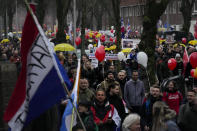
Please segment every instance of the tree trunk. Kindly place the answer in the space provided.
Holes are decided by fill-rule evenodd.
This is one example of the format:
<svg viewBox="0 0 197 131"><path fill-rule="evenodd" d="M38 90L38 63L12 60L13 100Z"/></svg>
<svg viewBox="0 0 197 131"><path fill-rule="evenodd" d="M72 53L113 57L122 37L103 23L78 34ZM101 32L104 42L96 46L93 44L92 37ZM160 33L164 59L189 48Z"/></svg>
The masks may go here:
<svg viewBox="0 0 197 131"><path fill-rule="evenodd" d="M117 43L116 46L117 44L116 53L120 52L121 48L121 29L120 14L120 0L112 0L112 4L113 10L114 14L113 12L115 19L115 25L116 35Z"/></svg>
<svg viewBox="0 0 197 131"><path fill-rule="evenodd" d="M154 1L150 1L146 3L145 12L144 16L143 17L143 32L141 37L141 41L139 45L139 49L147 54L148 58L148 61L147 70L150 82L151 85L155 83L156 82L155 63L154 53L155 49L156 41L157 27L157 23L161 16L165 10L170 0L162 0L161 3L157 3Z"/></svg>
<svg viewBox="0 0 197 131"><path fill-rule="evenodd" d="M81 53L82 55L85 54L85 35L86 21L86 13L87 15L86 8L86 0L82 0L82 17L81 32L81 37L82 41L81 46Z"/></svg>
<svg viewBox="0 0 197 131"><path fill-rule="evenodd" d="M57 43L66 42L66 34L64 33L65 25L65 17L67 16L69 5L70 7L71 1L72 0L65 0L67 1L63 0L56 0L57 10L58 27L58 31L56 35L56 41Z"/></svg>
<svg viewBox="0 0 197 131"><path fill-rule="evenodd" d="M5 10L4 15L4 37L7 38L7 14Z"/></svg>
<svg viewBox="0 0 197 131"><path fill-rule="evenodd" d="M193 6L195 1L196 0L182 0L182 2L180 10L182 13L183 18L184 22L183 26L182 31L186 32L187 37L188 35L191 23L192 15Z"/></svg>
<svg viewBox="0 0 197 131"><path fill-rule="evenodd" d="M37 7L36 11L36 15L41 26L42 25L43 25L45 14L46 5L44 1L45 0L36 0L36 3L39 4L35 7Z"/></svg>
<svg viewBox="0 0 197 131"><path fill-rule="evenodd" d="M11 11L13 10L8 8L8 22L9 32L12 32L13 30L12 26L14 13L15 12Z"/></svg>

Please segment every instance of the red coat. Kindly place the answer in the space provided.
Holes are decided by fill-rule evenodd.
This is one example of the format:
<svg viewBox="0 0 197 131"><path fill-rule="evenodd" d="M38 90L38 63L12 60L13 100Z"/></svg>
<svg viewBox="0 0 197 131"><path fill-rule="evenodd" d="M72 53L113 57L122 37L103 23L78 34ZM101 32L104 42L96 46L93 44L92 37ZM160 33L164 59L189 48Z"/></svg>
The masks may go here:
<svg viewBox="0 0 197 131"><path fill-rule="evenodd" d="M164 92L163 94L163 98L162 99L165 103L166 101L166 103L169 107L169 108L174 110L175 111L176 111L177 116L178 114L180 105L182 101L183 97L181 93L177 91L175 92Z"/></svg>

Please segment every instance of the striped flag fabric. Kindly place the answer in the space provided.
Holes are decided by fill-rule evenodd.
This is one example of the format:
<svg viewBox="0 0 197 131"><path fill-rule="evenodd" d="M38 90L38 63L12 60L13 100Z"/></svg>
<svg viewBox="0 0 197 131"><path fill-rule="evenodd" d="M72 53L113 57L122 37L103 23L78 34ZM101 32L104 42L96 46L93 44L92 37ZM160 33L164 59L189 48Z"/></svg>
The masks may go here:
<svg viewBox="0 0 197 131"><path fill-rule="evenodd" d="M61 126L60 131L70 131L72 128L76 123L77 114L76 113L74 110L73 106L70 100L69 101L66 107L62 118L62 122ZM77 107L78 95L79 89L80 73L81 66L80 61L80 59L78 59L78 64L76 78L73 90L71 94L71 98L75 107Z"/></svg>
<svg viewBox="0 0 197 131"><path fill-rule="evenodd" d="M125 32L124 21L122 17L121 20L121 38L124 38L125 36Z"/></svg>
<svg viewBox="0 0 197 131"><path fill-rule="evenodd" d="M62 83L66 84L69 89L71 86L70 82L63 67L61 65L53 50L52 45L46 37L42 29L35 16L35 15L32 16L28 11L24 25L22 34L21 49L21 56L22 68L13 93L9 102L6 110L4 114L4 119L8 124L11 130L12 131L20 131L33 120L38 117L50 108L56 104L60 103L62 99L66 99L66 93ZM35 6L31 5L32 10L35 12Z"/></svg>

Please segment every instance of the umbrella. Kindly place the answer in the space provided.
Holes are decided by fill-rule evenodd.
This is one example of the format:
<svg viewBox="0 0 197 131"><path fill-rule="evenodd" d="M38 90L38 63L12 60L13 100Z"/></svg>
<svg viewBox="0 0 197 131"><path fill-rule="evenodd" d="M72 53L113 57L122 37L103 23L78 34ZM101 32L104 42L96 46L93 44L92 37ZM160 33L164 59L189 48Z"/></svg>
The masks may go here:
<svg viewBox="0 0 197 131"><path fill-rule="evenodd" d="M9 39L4 39L0 42L3 43L9 42Z"/></svg>
<svg viewBox="0 0 197 131"><path fill-rule="evenodd" d="M110 50L115 50L116 49L116 45L112 45L114 46L110 46Z"/></svg>
<svg viewBox="0 0 197 131"><path fill-rule="evenodd" d="M188 42L189 44L194 46L195 45L197 44L197 40L192 40Z"/></svg>
<svg viewBox="0 0 197 131"><path fill-rule="evenodd" d="M73 46L67 43L63 43L56 45L54 48L55 51L74 51L75 49Z"/></svg>
<svg viewBox="0 0 197 131"><path fill-rule="evenodd" d="M125 48L124 50L123 48L121 52L126 53L130 53L132 49L133 48Z"/></svg>
<svg viewBox="0 0 197 131"><path fill-rule="evenodd" d="M111 49L109 48L105 48L105 50L109 51Z"/></svg>

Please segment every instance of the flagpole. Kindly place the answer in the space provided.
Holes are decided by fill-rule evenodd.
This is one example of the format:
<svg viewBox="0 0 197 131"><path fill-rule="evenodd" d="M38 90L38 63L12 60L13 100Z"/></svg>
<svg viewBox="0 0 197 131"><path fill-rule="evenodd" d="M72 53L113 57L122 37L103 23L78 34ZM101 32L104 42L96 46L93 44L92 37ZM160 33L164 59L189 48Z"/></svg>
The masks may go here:
<svg viewBox="0 0 197 131"><path fill-rule="evenodd" d="M36 26L37 26L38 30L42 37L44 42L46 45L48 49L49 49L47 45L48 41L49 42L45 35L41 29L42 29L35 15L29 5L27 1L28 0L24 0L25 4L27 7L27 8L31 15L34 21ZM76 113L80 121L80 123L81 123L84 130L85 131L86 131L86 130L85 126L80 116L78 111L77 110L76 106L75 106L71 97L71 95L68 89L67 88L67 87L62 77L61 76L59 71L57 71L58 75L60 78L62 84L66 91L68 95L68 99L69 98ZM80 61L79 59L78 61ZM57 66L56 64L55 66Z"/></svg>

